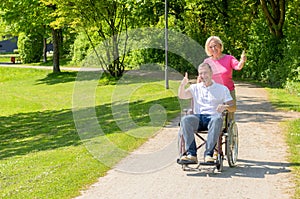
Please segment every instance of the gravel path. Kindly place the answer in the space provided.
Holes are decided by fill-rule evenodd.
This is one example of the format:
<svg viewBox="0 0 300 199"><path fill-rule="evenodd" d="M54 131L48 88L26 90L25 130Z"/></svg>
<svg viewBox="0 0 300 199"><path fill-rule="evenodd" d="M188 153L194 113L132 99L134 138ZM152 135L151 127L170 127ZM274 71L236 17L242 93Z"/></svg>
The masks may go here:
<svg viewBox="0 0 300 199"><path fill-rule="evenodd" d="M171 125L164 128L153 138L146 143L135 152L121 162L104 177L100 178L98 182L93 185L87 190L82 192L78 199L87 198L123 199L126 198L135 199L172 198L234 198L238 199L245 198L273 198L281 199L288 198L293 194L293 184L289 164L286 160L287 148L280 130L279 122L283 120L299 117L299 113L295 112L279 112L275 111L267 100L267 94L264 89L245 83L237 83L238 110L236 115L239 131L239 158L237 167L233 168L229 168L225 160L223 173L214 173L210 170L192 171L187 172L182 170L180 165L176 164L177 153L176 144L178 128L177 125L178 119Z"/></svg>

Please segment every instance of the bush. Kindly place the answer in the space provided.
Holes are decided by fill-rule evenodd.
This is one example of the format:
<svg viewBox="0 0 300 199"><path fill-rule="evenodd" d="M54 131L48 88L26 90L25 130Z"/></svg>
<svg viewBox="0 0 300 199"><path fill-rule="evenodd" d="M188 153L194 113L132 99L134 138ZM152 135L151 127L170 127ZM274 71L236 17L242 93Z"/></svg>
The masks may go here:
<svg viewBox="0 0 300 199"><path fill-rule="evenodd" d="M76 38L73 45L73 50L72 63L79 63L87 56L89 48L90 48L90 43L85 33L80 33Z"/></svg>
<svg viewBox="0 0 300 199"><path fill-rule="evenodd" d="M297 96L300 97L300 82L288 81L287 80L285 87L288 91L288 92Z"/></svg>
<svg viewBox="0 0 300 199"><path fill-rule="evenodd" d="M40 62L41 58L42 58L43 46L43 36L39 34L32 34L26 35L23 33L22 32L19 36L18 43L18 48L20 56L22 63L29 63Z"/></svg>
<svg viewBox="0 0 300 199"><path fill-rule="evenodd" d="M296 86L300 81L300 64L299 55L300 51L299 47L300 37L300 32L298 26L299 7L293 5L300 5L291 3L287 9L285 26L284 27L284 38L276 38L270 34L266 22L260 11L257 17L251 24L249 35L250 40L249 43L249 49L247 54L248 60L246 66L242 71L243 77L260 81L276 87L286 87L291 92L298 92Z"/></svg>

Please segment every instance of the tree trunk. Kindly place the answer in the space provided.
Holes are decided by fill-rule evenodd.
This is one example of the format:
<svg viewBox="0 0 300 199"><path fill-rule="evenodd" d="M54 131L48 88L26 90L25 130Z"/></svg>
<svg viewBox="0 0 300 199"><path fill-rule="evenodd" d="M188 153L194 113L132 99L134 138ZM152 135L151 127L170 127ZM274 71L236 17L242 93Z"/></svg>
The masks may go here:
<svg viewBox="0 0 300 199"><path fill-rule="evenodd" d="M63 45L63 30L62 29L58 29L60 30L56 30L58 31L58 35L59 47L59 52L60 52L59 56L62 57L63 55L64 50Z"/></svg>
<svg viewBox="0 0 300 199"><path fill-rule="evenodd" d="M270 0L268 1L264 0L260 0L261 5L265 16L266 16L268 26L272 35L273 35L278 39L284 38L283 37L283 27L285 19L285 0Z"/></svg>
<svg viewBox="0 0 300 199"><path fill-rule="evenodd" d="M60 72L59 59L59 30L52 28L52 32L53 52L53 70L54 74L56 72Z"/></svg>
<svg viewBox="0 0 300 199"><path fill-rule="evenodd" d="M44 63L47 62L47 40L45 37L43 40L43 61Z"/></svg>

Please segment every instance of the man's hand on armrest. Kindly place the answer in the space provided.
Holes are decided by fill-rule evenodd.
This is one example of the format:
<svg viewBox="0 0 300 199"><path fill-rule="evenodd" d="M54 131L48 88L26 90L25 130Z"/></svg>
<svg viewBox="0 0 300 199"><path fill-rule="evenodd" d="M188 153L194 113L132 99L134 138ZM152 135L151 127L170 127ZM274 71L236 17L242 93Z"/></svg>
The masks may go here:
<svg viewBox="0 0 300 199"><path fill-rule="evenodd" d="M234 105L234 101L232 100L225 103L226 104L221 104L217 107L217 111L221 113L225 111L226 110L230 112L235 112L236 110L236 106Z"/></svg>

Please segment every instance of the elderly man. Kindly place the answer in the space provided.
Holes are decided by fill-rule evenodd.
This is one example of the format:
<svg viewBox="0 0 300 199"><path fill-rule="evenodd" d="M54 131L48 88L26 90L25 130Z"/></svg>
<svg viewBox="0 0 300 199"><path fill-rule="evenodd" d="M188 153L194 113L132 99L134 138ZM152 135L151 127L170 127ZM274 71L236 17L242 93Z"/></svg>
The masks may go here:
<svg viewBox="0 0 300 199"><path fill-rule="evenodd" d="M234 102L227 87L223 85L216 83L212 80L212 70L209 64L203 62L198 68L199 75L198 79L202 82L195 84L193 84L185 90L185 87L188 83L188 75L186 73L179 87L178 96L181 99L189 99L193 98L193 114L184 116L181 120L180 125L180 135L183 135L185 142L185 147L187 151L186 155L181 157L178 163L197 163L197 151L194 132L198 130L208 130L208 133L206 145L206 149L204 153L204 162L214 162L213 155L215 146L220 135L223 121L222 116L222 112L226 110L233 113L236 109Z"/></svg>

